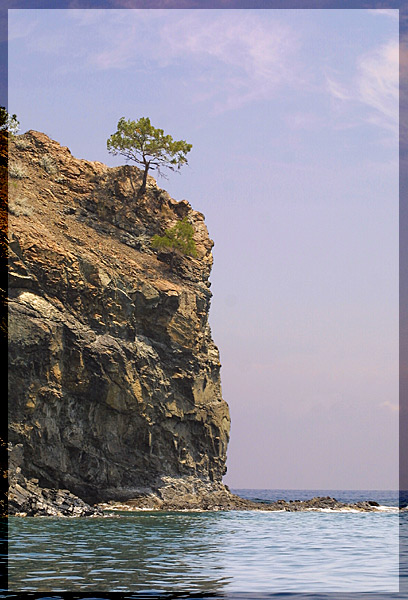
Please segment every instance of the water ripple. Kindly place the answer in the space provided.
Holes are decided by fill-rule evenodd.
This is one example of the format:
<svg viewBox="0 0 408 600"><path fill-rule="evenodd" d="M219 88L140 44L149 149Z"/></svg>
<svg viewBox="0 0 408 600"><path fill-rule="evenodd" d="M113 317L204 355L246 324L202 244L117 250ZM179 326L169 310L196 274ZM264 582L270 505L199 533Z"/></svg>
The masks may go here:
<svg viewBox="0 0 408 600"><path fill-rule="evenodd" d="M11 591L30 592L70 591L75 592L141 592L158 590L162 593L188 590L199 593L213 594L246 592L260 594L282 593L377 592L392 593L398 591L398 532L399 516L392 513L278 513L233 511L208 513L169 513L151 512L125 514L109 519L51 519L9 518L9 583Z"/></svg>

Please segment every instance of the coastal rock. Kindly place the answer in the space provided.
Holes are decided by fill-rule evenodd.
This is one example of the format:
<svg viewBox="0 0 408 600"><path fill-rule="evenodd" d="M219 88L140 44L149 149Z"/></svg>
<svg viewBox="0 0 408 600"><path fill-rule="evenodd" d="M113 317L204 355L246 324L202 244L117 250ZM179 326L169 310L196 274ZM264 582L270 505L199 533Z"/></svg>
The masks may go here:
<svg viewBox="0 0 408 600"><path fill-rule="evenodd" d="M76 496L67 490L42 488L38 485L39 481L35 477L29 480L25 478L21 471L20 467L16 465L22 454L22 446L19 444L13 447L9 446L10 455L9 464L8 514L12 516L37 516L68 517L102 516L103 512L99 508L92 507Z"/></svg>
<svg viewBox="0 0 408 600"><path fill-rule="evenodd" d="M26 480L25 478L20 482L13 482L9 490L8 513L11 516L42 516L65 517L103 516L102 511L89 505L79 498L66 490L41 488L35 483L39 480Z"/></svg>
<svg viewBox="0 0 408 600"><path fill-rule="evenodd" d="M153 510L157 509L169 511L192 510L246 510L259 509L259 505L241 498L231 493L227 487L220 482L206 482L190 476L182 478L163 477L161 488L143 493L136 497L119 504L113 502L100 504L98 508L105 509L130 510L149 509Z"/></svg>
<svg viewBox="0 0 408 600"><path fill-rule="evenodd" d="M149 177L147 193L138 200L135 193L142 178L139 168L128 166L109 168L103 164L74 158L68 150L42 133L31 131L10 141L9 220L10 279L9 284L9 442L20 449L17 467L27 482L24 489L36 498L36 492L29 479L38 479L40 489L66 490L89 503L113 500L124 501L167 486L166 478L194 480L218 492L222 487L230 425L229 409L221 394L219 352L212 339L208 319L211 295L208 279L212 264L212 246L202 214L193 210L187 201L176 202ZM151 236L162 233L185 215L193 227L198 257L178 256L171 269L150 247ZM41 498L50 496L42 490Z"/></svg>
<svg viewBox="0 0 408 600"><path fill-rule="evenodd" d="M367 501L356 503L344 503L330 497L315 497L311 499L302 501L298 500L292 501L280 500L272 502L251 501L232 494L226 486L209 486L188 478L181 480L166 478L167 480L162 488L154 492L146 493L121 503L113 501L99 504L98 508L103 511L122 511L155 510L177 511L184 510L192 511L196 510L223 511L229 510L252 511L282 511L289 512L312 511L345 511L372 512L378 509L378 503L371 501Z"/></svg>

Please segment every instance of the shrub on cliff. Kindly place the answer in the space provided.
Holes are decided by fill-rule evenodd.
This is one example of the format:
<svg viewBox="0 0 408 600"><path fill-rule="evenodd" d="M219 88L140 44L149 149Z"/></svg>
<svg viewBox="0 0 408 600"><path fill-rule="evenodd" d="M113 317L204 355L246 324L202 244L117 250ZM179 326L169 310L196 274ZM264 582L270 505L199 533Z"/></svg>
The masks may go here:
<svg viewBox="0 0 408 600"><path fill-rule="evenodd" d="M164 167L174 171L187 163L186 154L191 150L192 145L183 140L176 141L169 135L165 135L163 130L155 128L151 125L149 118L142 117L138 121L126 120L123 116L118 123L117 130L107 141L107 150L114 155L121 154L128 160L134 161L144 168L142 184L138 192L139 197L146 191L147 176L149 169L158 171L159 175L163 175L160 170Z"/></svg>
<svg viewBox="0 0 408 600"><path fill-rule="evenodd" d="M196 257L197 253L195 243L193 239L194 230L191 224L188 221L186 216L182 220L177 222L173 227L166 230L164 236L154 235L151 241L151 244L154 249L167 249L171 251L171 258L170 267L174 266L173 265L175 253L179 252L180 254Z"/></svg>

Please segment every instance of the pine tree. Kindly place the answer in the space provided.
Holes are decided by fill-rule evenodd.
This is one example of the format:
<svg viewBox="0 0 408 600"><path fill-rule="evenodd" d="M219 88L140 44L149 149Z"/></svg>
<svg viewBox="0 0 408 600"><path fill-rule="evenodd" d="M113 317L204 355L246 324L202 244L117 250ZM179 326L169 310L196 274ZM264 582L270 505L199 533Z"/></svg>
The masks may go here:
<svg viewBox="0 0 408 600"><path fill-rule="evenodd" d="M163 130L152 126L149 118L142 117L137 121L126 120L123 116L118 123L117 130L107 141L107 150L114 155L121 154L128 160L134 161L144 168L142 184L138 192L138 196L143 195L146 189L148 170L157 170L160 175L164 176L161 170L164 167L174 171L187 163L186 154L191 150L192 145L183 140L176 141L169 135L165 135Z"/></svg>

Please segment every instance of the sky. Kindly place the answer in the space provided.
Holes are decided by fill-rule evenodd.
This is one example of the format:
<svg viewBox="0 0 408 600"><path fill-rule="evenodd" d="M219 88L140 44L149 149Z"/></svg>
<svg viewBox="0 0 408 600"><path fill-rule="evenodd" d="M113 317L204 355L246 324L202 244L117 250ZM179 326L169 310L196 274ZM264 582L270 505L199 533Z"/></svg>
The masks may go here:
<svg viewBox="0 0 408 600"><path fill-rule="evenodd" d="M18 115L22 130L40 130L70 149L74 156L115 166L124 161L107 153L106 142L120 120L149 116L153 125L192 144L188 167L157 182L177 200L187 199L194 209L204 213L211 238L215 241L210 322L214 340L220 351L223 396L230 406L232 423L225 482L232 488L319 489L398 489L398 11L389 9L151 10L14 10L9 10L9 111Z"/></svg>

